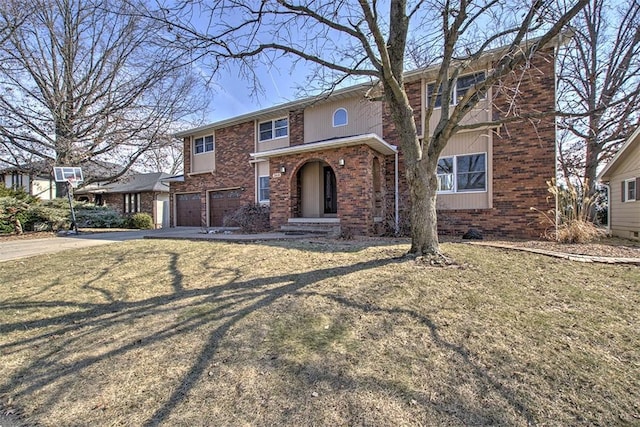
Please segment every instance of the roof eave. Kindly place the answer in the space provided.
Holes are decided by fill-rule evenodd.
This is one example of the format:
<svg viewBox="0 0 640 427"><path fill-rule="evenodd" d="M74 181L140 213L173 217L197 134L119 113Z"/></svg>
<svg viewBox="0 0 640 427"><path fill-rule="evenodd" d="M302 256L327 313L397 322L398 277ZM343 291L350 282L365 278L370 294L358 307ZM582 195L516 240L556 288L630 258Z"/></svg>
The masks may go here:
<svg viewBox="0 0 640 427"><path fill-rule="evenodd" d="M640 126L639 126L618 151L611 161L610 161L598 175L596 180L600 182L608 182L608 175L614 168L619 159L623 156L623 154L636 140L640 140Z"/></svg>
<svg viewBox="0 0 640 427"><path fill-rule="evenodd" d="M307 152L312 152L321 150L338 148L364 144L369 146L373 149L385 155L392 155L397 153L397 147L389 144L376 134L365 134L354 136L311 143L310 143L254 153L250 153L250 156L255 159L263 159Z"/></svg>

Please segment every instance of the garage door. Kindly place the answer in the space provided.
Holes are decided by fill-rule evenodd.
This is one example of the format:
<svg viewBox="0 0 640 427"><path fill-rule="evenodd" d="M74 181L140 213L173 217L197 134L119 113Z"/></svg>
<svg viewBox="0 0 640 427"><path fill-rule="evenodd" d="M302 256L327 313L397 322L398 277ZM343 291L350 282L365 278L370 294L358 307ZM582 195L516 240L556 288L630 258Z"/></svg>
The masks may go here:
<svg viewBox="0 0 640 427"><path fill-rule="evenodd" d="M201 212L200 205L200 193L193 193L189 194L176 194L176 226L201 226L200 213Z"/></svg>
<svg viewBox="0 0 640 427"><path fill-rule="evenodd" d="M240 190L226 190L222 191L214 191L210 192L210 202L209 206L210 212L210 226L215 227L223 226L224 217L234 213L241 205L240 194Z"/></svg>

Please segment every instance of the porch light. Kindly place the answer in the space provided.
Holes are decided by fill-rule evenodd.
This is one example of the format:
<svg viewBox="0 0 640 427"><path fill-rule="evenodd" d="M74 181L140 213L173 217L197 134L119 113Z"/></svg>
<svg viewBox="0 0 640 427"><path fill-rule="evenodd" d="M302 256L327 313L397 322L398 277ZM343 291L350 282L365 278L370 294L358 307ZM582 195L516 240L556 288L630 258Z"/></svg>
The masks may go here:
<svg viewBox="0 0 640 427"><path fill-rule="evenodd" d="M280 172L283 173L287 172L286 171L286 169L284 165L283 164L280 168Z"/></svg>
<svg viewBox="0 0 640 427"><path fill-rule="evenodd" d="M338 162L339 166L344 166L345 164L345 160L342 158L340 158Z"/></svg>

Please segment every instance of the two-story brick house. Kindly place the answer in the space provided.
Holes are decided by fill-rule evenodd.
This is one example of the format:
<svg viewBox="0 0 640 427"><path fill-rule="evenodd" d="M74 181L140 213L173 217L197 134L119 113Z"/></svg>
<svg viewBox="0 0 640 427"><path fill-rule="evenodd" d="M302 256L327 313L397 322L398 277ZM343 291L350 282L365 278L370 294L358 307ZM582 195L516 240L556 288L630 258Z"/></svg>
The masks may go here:
<svg viewBox="0 0 640 427"><path fill-rule="evenodd" d="M369 85L359 85L336 91L329 96L303 99L214 123L177 134L184 140L185 181L171 183L172 226L221 226L225 216L246 203L269 203L271 211L271 227L277 229L292 223L333 223L354 234L371 235L384 233L408 222L408 187L404 176L403 159L394 127L382 96L372 96L378 89ZM555 176L555 129L554 118L535 120L519 119L460 132L452 138L439 159L439 229L443 233L460 235L470 228L476 228L488 235L538 238L544 230L533 207L544 210L553 207L553 200L548 201L546 181ZM525 72L515 73L490 91L464 119L465 124L487 123L519 113L553 112L555 106L554 59L553 49L539 54ZM405 85L420 132L436 70L432 68L406 73ZM453 90L459 95L486 75L492 64L488 56L468 69L458 78ZM435 123L440 109L438 105L430 122Z"/></svg>

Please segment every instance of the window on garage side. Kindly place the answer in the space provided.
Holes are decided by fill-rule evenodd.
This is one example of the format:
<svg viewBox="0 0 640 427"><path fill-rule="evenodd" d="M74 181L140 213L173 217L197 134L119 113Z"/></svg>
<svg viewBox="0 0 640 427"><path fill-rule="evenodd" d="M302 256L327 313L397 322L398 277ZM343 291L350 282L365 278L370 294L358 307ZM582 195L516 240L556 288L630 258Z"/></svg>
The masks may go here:
<svg viewBox="0 0 640 427"><path fill-rule="evenodd" d="M259 141L261 142L284 137L288 135L288 118L279 118L281 119L272 120L259 123Z"/></svg>
<svg viewBox="0 0 640 427"><path fill-rule="evenodd" d="M215 147L214 138L212 134L208 136L200 137L194 139L194 154L200 154L214 151Z"/></svg>

